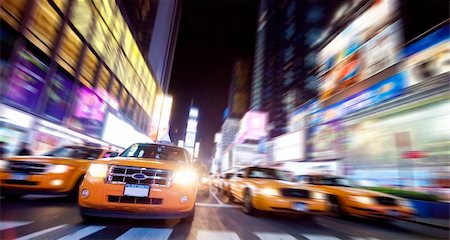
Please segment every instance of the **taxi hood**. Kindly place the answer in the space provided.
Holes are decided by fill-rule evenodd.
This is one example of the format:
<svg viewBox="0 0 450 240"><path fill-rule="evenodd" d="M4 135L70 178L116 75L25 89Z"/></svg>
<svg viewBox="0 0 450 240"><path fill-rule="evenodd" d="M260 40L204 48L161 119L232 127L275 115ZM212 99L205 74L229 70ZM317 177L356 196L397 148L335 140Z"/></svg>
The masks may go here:
<svg viewBox="0 0 450 240"><path fill-rule="evenodd" d="M366 189L351 187L338 186L334 186L320 185L320 188L325 190L338 191L346 195L351 196L365 196L367 197L382 196L394 198L398 198L397 197L387 194L370 190Z"/></svg>
<svg viewBox="0 0 450 240"><path fill-rule="evenodd" d="M187 167L188 166L192 166L187 162L180 162L164 160L160 160L147 158L123 157L116 157L114 158L104 158L93 161L93 163L98 163L111 165L128 166L136 167L151 168L163 169L170 170L174 170Z"/></svg>

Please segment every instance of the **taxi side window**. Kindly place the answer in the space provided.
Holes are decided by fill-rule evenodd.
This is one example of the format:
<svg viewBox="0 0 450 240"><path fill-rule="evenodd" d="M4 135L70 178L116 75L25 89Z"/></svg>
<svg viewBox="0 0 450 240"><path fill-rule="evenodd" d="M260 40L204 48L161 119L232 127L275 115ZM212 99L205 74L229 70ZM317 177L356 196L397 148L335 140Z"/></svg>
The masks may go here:
<svg viewBox="0 0 450 240"><path fill-rule="evenodd" d="M245 176L245 169L243 169L239 171L236 175L237 178L244 178Z"/></svg>
<svg viewBox="0 0 450 240"><path fill-rule="evenodd" d="M298 182L302 183L303 184L311 184L312 182L312 180L310 176L308 176L302 175L304 176L299 176L298 178Z"/></svg>

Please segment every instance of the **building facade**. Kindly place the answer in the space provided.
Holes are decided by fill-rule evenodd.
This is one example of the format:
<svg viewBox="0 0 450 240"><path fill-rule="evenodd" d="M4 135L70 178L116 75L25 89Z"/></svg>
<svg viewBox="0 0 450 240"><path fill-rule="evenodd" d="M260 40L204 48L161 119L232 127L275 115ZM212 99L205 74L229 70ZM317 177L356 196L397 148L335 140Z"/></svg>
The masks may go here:
<svg viewBox="0 0 450 240"><path fill-rule="evenodd" d="M115 1L51 1L6 1L1 2L1 70L2 80L0 84L1 117L0 134L1 140L10 143L12 150L19 141L28 141L33 143L32 147L38 153L63 143L95 142L104 145L112 144L121 147L126 147L130 142L141 141L150 141L149 132L156 98L164 93L158 80L149 67ZM22 122L13 120L21 115ZM117 135L126 137L117 139Z"/></svg>

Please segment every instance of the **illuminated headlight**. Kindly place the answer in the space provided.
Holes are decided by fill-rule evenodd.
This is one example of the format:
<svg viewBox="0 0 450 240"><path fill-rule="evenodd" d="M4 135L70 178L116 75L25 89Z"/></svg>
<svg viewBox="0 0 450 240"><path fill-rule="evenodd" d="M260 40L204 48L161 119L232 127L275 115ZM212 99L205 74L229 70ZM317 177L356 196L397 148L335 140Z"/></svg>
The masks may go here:
<svg viewBox="0 0 450 240"><path fill-rule="evenodd" d="M311 196L313 199L324 200L326 199L326 195L322 193L318 192L313 192L312 191Z"/></svg>
<svg viewBox="0 0 450 240"><path fill-rule="evenodd" d="M81 195L83 198L87 198L89 195L89 189L85 188L83 190L82 188Z"/></svg>
<svg viewBox="0 0 450 240"><path fill-rule="evenodd" d="M173 179L173 183L176 184L188 185L192 184L196 181L197 177L196 173L192 170L185 169L183 170L179 170L175 172Z"/></svg>
<svg viewBox="0 0 450 240"><path fill-rule="evenodd" d="M67 172L70 168L70 166L66 165L51 165L49 169L49 173L62 173Z"/></svg>
<svg viewBox="0 0 450 240"><path fill-rule="evenodd" d="M9 165L9 161L5 160L0 160L0 170L5 170L7 169Z"/></svg>
<svg viewBox="0 0 450 240"><path fill-rule="evenodd" d="M209 181L209 179L205 177L202 177L201 180L202 185L203 184L207 184Z"/></svg>
<svg viewBox="0 0 450 240"><path fill-rule="evenodd" d="M350 196L350 199L355 202L359 202L360 203L369 205L371 204L375 204L375 203L374 199L370 197L360 196Z"/></svg>
<svg viewBox="0 0 450 240"><path fill-rule="evenodd" d="M260 192L261 195L265 195L269 196L278 195L278 191L276 189L270 188L263 188Z"/></svg>
<svg viewBox="0 0 450 240"><path fill-rule="evenodd" d="M399 199L398 201L399 205L410 208L412 208L412 206L410 202L411 201L409 201L405 199Z"/></svg>
<svg viewBox="0 0 450 240"><path fill-rule="evenodd" d="M108 165L104 164L91 164L88 170L88 174L93 177L96 178L105 178L107 174L108 170Z"/></svg>

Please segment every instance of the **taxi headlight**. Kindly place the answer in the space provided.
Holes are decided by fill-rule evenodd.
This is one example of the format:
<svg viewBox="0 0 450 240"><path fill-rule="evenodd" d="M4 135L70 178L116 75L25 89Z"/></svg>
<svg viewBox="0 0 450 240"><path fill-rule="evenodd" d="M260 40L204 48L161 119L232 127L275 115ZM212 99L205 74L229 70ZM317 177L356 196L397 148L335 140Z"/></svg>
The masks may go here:
<svg viewBox="0 0 450 240"><path fill-rule="evenodd" d="M67 165L51 165L49 169L49 173L63 173L68 171L71 167Z"/></svg>
<svg viewBox="0 0 450 240"><path fill-rule="evenodd" d="M9 165L9 161L5 160L0 160L0 170L5 170L7 169Z"/></svg>
<svg viewBox="0 0 450 240"><path fill-rule="evenodd" d="M360 196L350 196L350 198L352 201L364 204L368 204L368 205L372 204L376 204L375 203L374 199L370 197Z"/></svg>
<svg viewBox="0 0 450 240"><path fill-rule="evenodd" d="M276 189L270 188L263 188L260 192L261 195L271 196L276 195L278 195L278 191Z"/></svg>
<svg viewBox="0 0 450 240"><path fill-rule="evenodd" d="M326 195L322 193L318 192L312 192L311 196L313 199L324 200L326 199Z"/></svg>
<svg viewBox="0 0 450 240"><path fill-rule="evenodd" d="M105 178L107 174L108 170L108 165L104 164L96 164L94 163L89 166L88 173L89 175L95 178Z"/></svg>
<svg viewBox="0 0 450 240"><path fill-rule="evenodd" d="M187 185L192 184L196 181L197 177L196 173L192 170L185 169L183 170L179 170L174 173L173 182L174 184L178 184Z"/></svg>
<svg viewBox="0 0 450 240"><path fill-rule="evenodd" d="M205 177L202 177L201 180L202 185L203 184L207 184L209 181L209 179Z"/></svg>

